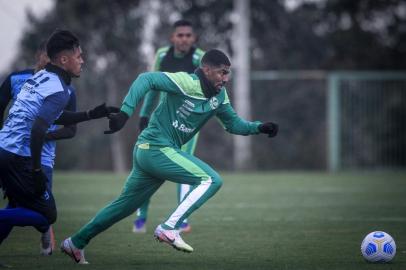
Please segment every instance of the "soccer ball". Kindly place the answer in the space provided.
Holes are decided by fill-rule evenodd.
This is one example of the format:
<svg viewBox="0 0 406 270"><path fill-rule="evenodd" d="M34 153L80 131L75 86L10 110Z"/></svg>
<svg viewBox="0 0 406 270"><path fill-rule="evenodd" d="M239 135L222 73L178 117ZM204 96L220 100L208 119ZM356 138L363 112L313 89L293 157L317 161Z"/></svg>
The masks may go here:
<svg viewBox="0 0 406 270"><path fill-rule="evenodd" d="M368 234L364 239L361 244L361 252L363 256L367 261L372 262L380 262L382 263L391 261L394 257L396 253L396 245L394 239L390 235L385 232L381 231L376 231Z"/></svg>

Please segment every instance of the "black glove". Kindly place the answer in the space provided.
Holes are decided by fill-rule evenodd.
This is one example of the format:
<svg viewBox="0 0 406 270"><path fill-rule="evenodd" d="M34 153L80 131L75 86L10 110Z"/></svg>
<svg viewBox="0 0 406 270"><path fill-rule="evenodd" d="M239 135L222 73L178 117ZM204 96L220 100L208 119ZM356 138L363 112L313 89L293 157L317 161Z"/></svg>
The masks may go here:
<svg viewBox="0 0 406 270"><path fill-rule="evenodd" d="M32 177L34 185L34 191L36 195L41 196L43 195L46 189L46 184L47 178L41 169L37 169L32 171Z"/></svg>
<svg viewBox="0 0 406 270"><path fill-rule="evenodd" d="M96 108L87 111L87 115L89 118L90 119L96 119L104 117L106 117L110 114L113 113L117 113L121 110L119 108L110 106L106 106L106 104L104 103L100 105L95 107Z"/></svg>
<svg viewBox="0 0 406 270"><path fill-rule="evenodd" d="M140 133L147 127L149 122L149 118L147 117L140 117L139 122L139 133Z"/></svg>
<svg viewBox="0 0 406 270"><path fill-rule="evenodd" d="M262 133L268 134L268 137L275 137L277 135L278 131L278 125L274 123L268 122L266 123L261 124L258 126L258 130Z"/></svg>
<svg viewBox="0 0 406 270"><path fill-rule="evenodd" d="M111 134L116 132L122 129L126 123L126 122L129 118L129 116L124 112L120 111L119 113L109 115L108 117L109 119L109 129L108 131L104 131L104 134Z"/></svg>

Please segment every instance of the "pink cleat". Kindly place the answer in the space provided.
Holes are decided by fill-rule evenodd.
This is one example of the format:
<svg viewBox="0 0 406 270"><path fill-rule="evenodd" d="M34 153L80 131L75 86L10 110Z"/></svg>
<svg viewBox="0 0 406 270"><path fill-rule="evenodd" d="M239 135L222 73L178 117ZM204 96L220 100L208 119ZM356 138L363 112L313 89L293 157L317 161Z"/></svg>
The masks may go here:
<svg viewBox="0 0 406 270"><path fill-rule="evenodd" d="M178 230L167 230L163 229L161 225L160 225L155 229L154 236L159 242L164 242L170 245L176 249L180 251L183 251L189 253L193 252L193 248L191 246L184 242L180 235Z"/></svg>
<svg viewBox="0 0 406 270"><path fill-rule="evenodd" d="M85 259L84 255L84 251L83 249L79 249L75 247L71 240L71 238L67 238L62 242L60 247L61 251L72 258L76 263L81 264L89 264Z"/></svg>

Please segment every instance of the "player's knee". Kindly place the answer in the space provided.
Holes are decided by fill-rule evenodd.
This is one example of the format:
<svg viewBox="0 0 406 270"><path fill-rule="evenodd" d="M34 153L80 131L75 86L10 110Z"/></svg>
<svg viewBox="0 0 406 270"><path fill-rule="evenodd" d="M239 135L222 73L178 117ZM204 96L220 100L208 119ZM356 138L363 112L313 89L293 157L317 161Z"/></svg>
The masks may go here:
<svg viewBox="0 0 406 270"><path fill-rule="evenodd" d="M217 173L212 175L211 176L212 184L211 182L212 187L216 189L216 190L220 189L221 185L222 187L223 182L222 178Z"/></svg>

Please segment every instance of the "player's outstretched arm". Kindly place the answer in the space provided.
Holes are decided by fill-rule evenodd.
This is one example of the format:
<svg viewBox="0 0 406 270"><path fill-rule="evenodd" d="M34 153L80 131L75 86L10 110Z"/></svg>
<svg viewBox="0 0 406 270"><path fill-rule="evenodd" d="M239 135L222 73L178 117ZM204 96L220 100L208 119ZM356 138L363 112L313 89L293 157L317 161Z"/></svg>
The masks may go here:
<svg viewBox="0 0 406 270"><path fill-rule="evenodd" d="M109 130L105 131L104 130L104 134L112 134L122 129L125 125L129 117L125 112L121 111L119 113L110 115L108 118L109 118Z"/></svg>
<svg viewBox="0 0 406 270"><path fill-rule="evenodd" d="M258 121L253 122L247 121L239 117L232 107L227 96L225 100L220 106L218 110L216 115L219 120L226 130L227 131L233 134L242 135L249 135L263 133L268 134L269 137L273 137L277 135L278 129L278 125L274 123L270 122L262 123Z"/></svg>
<svg viewBox="0 0 406 270"><path fill-rule="evenodd" d="M239 117L228 103L221 112L217 114L217 116L224 127L227 131L233 134L242 135L249 135L261 133L268 134L268 137L275 137L278 132L278 125L274 123L270 122L262 123L258 121L253 122L247 121Z"/></svg>
<svg viewBox="0 0 406 270"><path fill-rule="evenodd" d="M56 130L49 132L46 134L45 138L47 141L52 140L60 140L73 138L76 134L77 129L76 125L68 125L66 126L65 126Z"/></svg>
<svg viewBox="0 0 406 270"><path fill-rule="evenodd" d="M59 118L55 121L55 124L68 125L70 125L94 119L100 119L98 118L108 117L110 114L119 112L119 108L111 106L107 106L104 102L103 104L99 105L94 108L84 112L79 112L63 111L63 112Z"/></svg>
<svg viewBox="0 0 406 270"><path fill-rule="evenodd" d="M32 175L34 186L35 192L39 197L45 192L46 186L46 178L41 168L41 155L42 149L45 139L45 135L49 125L46 120L42 119L41 117L37 117L34 122L31 131L30 148L31 152L32 164Z"/></svg>
<svg viewBox="0 0 406 270"><path fill-rule="evenodd" d="M216 115L227 132L238 135L251 135L260 133L258 128L262 123L258 121L253 122L247 121L239 117L232 107L229 103L225 104L222 104L218 111Z"/></svg>
<svg viewBox="0 0 406 270"><path fill-rule="evenodd" d="M277 135L279 127L278 128L278 124L270 122L266 122L258 126L258 129L261 133L268 134L268 137L275 137Z"/></svg>
<svg viewBox="0 0 406 270"><path fill-rule="evenodd" d="M143 98L148 91L162 91L176 93L181 93L178 87L168 76L161 72L149 72L139 75L137 78L132 84L126 96L123 101L120 113L109 115L109 129L103 133L107 134L111 134L116 132L122 129L131 115L133 114L135 109L139 103ZM148 126L148 119L143 118L141 124Z"/></svg>
<svg viewBox="0 0 406 270"><path fill-rule="evenodd" d="M135 81L132 84L127 94L122 103L121 111L125 112L128 116L132 116L135 109L144 97L148 91L159 91L175 93L180 94L181 92L179 88L165 73L161 72L147 72L139 75Z"/></svg>
<svg viewBox="0 0 406 270"><path fill-rule="evenodd" d="M43 146L45 139L46 132L49 127L55 120L59 114L65 106L67 102L66 97L63 92L59 92L49 96L45 98L36 118L35 118L31 129L30 138L30 148L32 164L32 176L34 183L35 192L39 197L43 194L46 188L46 177L42 171L41 162L41 155Z"/></svg>

